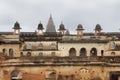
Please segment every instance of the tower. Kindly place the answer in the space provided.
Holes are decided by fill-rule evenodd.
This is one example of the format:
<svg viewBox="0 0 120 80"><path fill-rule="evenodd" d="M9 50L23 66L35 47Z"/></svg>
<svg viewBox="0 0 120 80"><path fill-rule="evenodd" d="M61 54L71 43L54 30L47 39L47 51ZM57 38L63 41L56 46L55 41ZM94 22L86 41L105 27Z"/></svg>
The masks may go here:
<svg viewBox="0 0 120 80"><path fill-rule="evenodd" d="M97 24L94 30L95 30L95 35L99 34L100 33L102 29L100 25L98 24Z"/></svg>
<svg viewBox="0 0 120 80"><path fill-rule="evenodd" d="M42 24L41 21L38 25L38 29L37 27L38 30L37 35L43 35L43 29L44 29Z"/></svg>
<svg viewBox="0 0 120 80"><path fill-rule="evenodd" d="M20 34L20 28L21 30L20 25L16 20L16 23L14 25L13 30L14 28L14 33L12 34Z"/></svg>
<svg viewBox="0 0 120 80"><path fill-rule="evenodd" d="M66 30L63 23L61 23L58 30L59 30L59 31L63 36L65 34L65 30Z"/></svg>
<svg viewBox="0 0 120 80"><path fill-rule="evenodd" d="M76 30L77 30L77 37L79 37L83 36L83 30L84 30L81 24L79 24Z"/></svg>
<svg viewBox="0 0 120 80"><path fill-rule="evenodd" d="M50 14L50 18L49 18L46 30L46 33L55 33L56 31L54 23L51 15Z"/></svg>

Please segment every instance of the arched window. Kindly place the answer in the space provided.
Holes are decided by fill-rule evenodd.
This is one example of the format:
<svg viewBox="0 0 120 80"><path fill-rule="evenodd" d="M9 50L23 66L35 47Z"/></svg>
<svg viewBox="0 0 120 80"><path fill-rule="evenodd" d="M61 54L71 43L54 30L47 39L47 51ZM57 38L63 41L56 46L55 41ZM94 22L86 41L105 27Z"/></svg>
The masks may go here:
<svg viewBox="0 0 120 80"><path fill-rule="evenodd" d="M10 57L14 57L14 51L11 47L9 50L9 55Z"/></svg>
<svg viewBox="0 0 120 80"><path fill-rule="evenodd" d="M81 48L80 52L80 56L86 56L86 49L85 48Z"/></svg>
<svg viewBox="0 0 120 80"><path fill-rule="evenodd" d="M4 53L2 54L7 55L7 51L4 47L3 52Z"/></svg>
<svg viewBox="0 0 120 80"><path fill-rule="evenodd" d="M22 80L22 74L19 70L15 70L11 72L11 80Z"/></svg>
<svg viewBox="0 0 120 80"><path fill-rule="evenodd" d="M92 48L90 52L90 56L97 56L97 49L96 48Z"/></svg>
<svg viewBox="0 0 120 80"><path fill-rule="evenodd" d="M76 52L75 48L70 48L69 52L69 56L76 56Z"/></svg>
<svg viewBox="0 0 120 80"><path fill-rule="evenodd" d="M115 49L115 42L113 41L111 41L110 45L110 49Z"/></svg>
<svg viewBox="0 0 120 80"><path fill-rule="evenodd" d="M111 52L111 55L115 56L115 52Z"/></svg>
<svg viewBox="0 0 120 80"><path fill-rule="evenodd" d="M27 57L30 57L31 56L31 52L27 52Z"/></svg>
<svg viewBox="0 0 120 80"><path fill-rule="evenodd" d="M39 56L43 56L43 53L41 52L40 51Z"/></svg>

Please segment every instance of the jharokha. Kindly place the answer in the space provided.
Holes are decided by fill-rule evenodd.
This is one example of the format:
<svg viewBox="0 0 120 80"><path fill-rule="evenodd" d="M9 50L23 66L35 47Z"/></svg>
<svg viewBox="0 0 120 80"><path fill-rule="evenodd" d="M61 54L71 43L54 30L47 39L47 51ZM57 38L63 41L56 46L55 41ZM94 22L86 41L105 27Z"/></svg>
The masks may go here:
<svg viewBox="0 0 120 80"><path fill-rule="evenodd" d="M76 34L70 34L69 30L65 28L64 24L62 22L60 25L58 31L56 31L54 23L52 17L50 16L46 29L47 30L44 30L44 26L40 22L37 27L37 31L33 32L20 32L21 28L20 23L16 22L13 27L14 32L0 32L0 80L120 80L120 32L102 32L102 27L98 24L96 25L93 34L92 32L88 33L84 32L84 28L80 23L76 28Z"/></svg>

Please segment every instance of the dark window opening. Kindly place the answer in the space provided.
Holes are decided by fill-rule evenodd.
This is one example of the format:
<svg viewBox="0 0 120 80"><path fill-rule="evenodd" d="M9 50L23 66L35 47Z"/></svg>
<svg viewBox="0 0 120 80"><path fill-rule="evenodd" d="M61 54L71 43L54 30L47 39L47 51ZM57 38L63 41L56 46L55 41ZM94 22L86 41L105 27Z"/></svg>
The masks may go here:
<svg viewBox="0 0 120 80"><path fill-rule="evenodd" d="M101 56L104 56L104 50L101 50Z"/></svg>
<svg viewBox="0 0 120 80"><path fill-rule="evenodd" d="M3 52L4 53L2 54L7 55L7 51L4 47Z"/></svg>
<svg viewBox="0 0 120 80"><path fill-rule="evenodd" d="M97 56L97 49L96 48L92 48L90 52L90 56L94 57Z"/></svg>
<svg viewBox="0 0 120 80"><path fill-rule="evenodd" d="M14 57L14 51L11 47L9 50L9 55L10 57Z"/></svg>
<svg viewBox="0 0 120 80"><path fill-rule="evenodd" d="M69 51L69 56L71 57L76 56L76 52L75 48L71 48Z"/></svg>
<svg viewBox="0 0 120 80"><path fill-rule="evenodd" d="M85 48L81 48L80 52L80 56L86 56L86 49Z"/></svg>

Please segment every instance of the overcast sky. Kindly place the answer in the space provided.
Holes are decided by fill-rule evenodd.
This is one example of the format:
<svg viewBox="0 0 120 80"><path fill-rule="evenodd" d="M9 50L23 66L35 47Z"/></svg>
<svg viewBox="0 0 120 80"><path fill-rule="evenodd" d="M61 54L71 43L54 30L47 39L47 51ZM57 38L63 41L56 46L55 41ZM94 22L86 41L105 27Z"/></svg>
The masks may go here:
<svg viewBox="0 0 120 80"><path fill-rule="evenodd" d="M41 21L41 22L44 26L45 29L47 24L47 23L51 13L52 14L53 20L57 30L58 30L58 28L61 23L61 20L64 24L66 29L69 29L71 33L76 33L76 29L78 24L82 24L85 30L85 32L93 32L96 24L100 24L103 30L103 32L119 32L120 30L120 0L0 0L0 31L13 31L12 28L13 27L15 22L17 21L20 23L22 30L20 31L32 31L34 32L37 28L38 23Z"/></svg>

